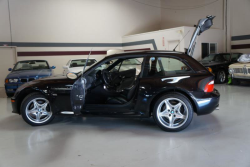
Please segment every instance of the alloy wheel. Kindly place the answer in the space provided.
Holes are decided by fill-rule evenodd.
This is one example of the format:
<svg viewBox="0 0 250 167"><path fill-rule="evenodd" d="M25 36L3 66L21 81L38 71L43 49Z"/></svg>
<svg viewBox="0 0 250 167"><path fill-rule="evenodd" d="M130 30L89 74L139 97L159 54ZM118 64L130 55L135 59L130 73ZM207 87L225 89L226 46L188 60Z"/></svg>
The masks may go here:
<svg viewBox="0 0 250 167"><path fill-rule="evenodd" d="M171 129L175 129L180 127L184 125L186 122L188 118L188 109L185 103L181 100L177 98L167 98L160 103L157 108L157 117L160 123L164 126Z"/></svg>
<svg viewBox="0 0 250 167"><path fill-rule="evenodd" d="M226 75L224 71L220 71L219 74L218 78L219 76L219 81L222 83L224 83L226 79Z"/></svg>
<svg viewBox="0 0 250 167"><path fill-rule="evenodd" d="M27 117L30 121L34 123L39 124L43 123L47 121L51 118L52 114L51 107L50 109L49 101L47 99L43 98L36 98L32 100L27 104L25 111Z"/></svg>

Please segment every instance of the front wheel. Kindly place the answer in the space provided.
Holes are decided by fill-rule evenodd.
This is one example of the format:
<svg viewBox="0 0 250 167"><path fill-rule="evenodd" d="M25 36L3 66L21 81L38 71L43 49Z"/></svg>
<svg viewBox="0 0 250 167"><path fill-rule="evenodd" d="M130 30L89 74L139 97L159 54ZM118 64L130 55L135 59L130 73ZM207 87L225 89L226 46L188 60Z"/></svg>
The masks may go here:
<svg viewBox="0 0 250 167"><path fill-rule="evenodd" d="M39 93L33 93L29 95L23 100L23 101L21 105L21 114L24 120L24 121L33 126L36 126L45 125L52 121L54 117L54 115L51 109L49 101L45 98L45 96Z"/></svg>
<svg viewBox="0 0 250 167"><path fill-rule="evenodd" d="M154 107L153 114L154 119L159 127L163 130L165 131L174 132L180 131L188 127L192 120L193 116L193 110L191 102L184 95L176 93L172 93L164 95L157 100Z"/></svg>
<svg viewBox="0 0 250 167"><path fill-rule="evenodd" d="M227 82L226 81L226 74L224 70L220 70L217 74L217 77L216 82L220 84Z"/></svg>

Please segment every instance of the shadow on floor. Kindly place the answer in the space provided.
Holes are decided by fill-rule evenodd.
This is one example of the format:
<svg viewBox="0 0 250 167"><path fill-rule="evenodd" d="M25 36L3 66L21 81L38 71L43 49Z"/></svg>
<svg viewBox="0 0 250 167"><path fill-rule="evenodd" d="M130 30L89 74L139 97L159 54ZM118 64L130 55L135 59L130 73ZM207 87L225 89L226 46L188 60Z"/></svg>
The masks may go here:
<svg viewBox="0 0 250 167"><path fill-rule="evenodd" d="M48 129L57 129L62 128L59 130L67 129L83 131L86 130L92 130L97 131L100 133L111 132L115 133L126 132L133 133L136 135L143 135L147 136L147 135L151 136L153 134L170 134L170 133L162 131L156 124L152 118L137 119L133 118L134 119L128 118L117 118L95 117L82 117L58 116L48 125L36 127L33 127L24 122L20 115L12 115L0 121L0 130L13 131L24 130L35 130L44 127ZM219 132L221 128L217 118L211 114L204 116L194 116L193 120L188 128L180 132L175 133L171 133L171 135L178 136L181 134L187 134L190 138L190 133L192 133L192 138L197 136L213 134Z"/></svg>

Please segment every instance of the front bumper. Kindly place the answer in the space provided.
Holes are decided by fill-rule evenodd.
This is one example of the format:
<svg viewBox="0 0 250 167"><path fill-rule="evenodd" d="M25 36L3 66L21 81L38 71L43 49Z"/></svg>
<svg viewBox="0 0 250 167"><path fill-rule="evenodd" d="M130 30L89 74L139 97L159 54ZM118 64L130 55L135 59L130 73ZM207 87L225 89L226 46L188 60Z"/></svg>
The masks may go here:
<svg viewBox="0 0 250 167"><path fill-rule="evenodd" d="M5 85L5 89L6 93L9 93L14 94L15 92L18 88L19 87L25 83L8 83L6 84Z"/></svg>
<svg viewBox="0 0 250 167"><path fill-rule="evenodd" d="M17 103L17 102L13 97L11 98L12 110L13 108L12 113L20 114L20 113L17 106L18 106Z"/></svg>
<svg viewBox="0 0 250 167"><path fill-rule="evenodd" d="M196 105L196 109L197 115L204 115L209 114L211 113L219 107L220 93L219 94L218 90L214 89L214 91L209 94L209 95L204 98L195 98Z"/></svg>

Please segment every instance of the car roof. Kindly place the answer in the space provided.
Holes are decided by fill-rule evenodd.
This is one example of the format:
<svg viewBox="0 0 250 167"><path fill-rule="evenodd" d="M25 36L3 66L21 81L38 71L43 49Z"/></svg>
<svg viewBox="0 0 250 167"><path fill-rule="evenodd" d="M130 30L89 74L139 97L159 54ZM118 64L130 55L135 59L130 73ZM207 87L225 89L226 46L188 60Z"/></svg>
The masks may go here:
<svg viewBox="0 0 250 167"><path fill-rule="evenodd" d="M134 51L128 52L118 53L107 56L105 57L107 58L111 58L120 57L124 55L125 56L138 55L145 54L143 55L148 54L171 54L169 53L174 54L185 54L182 52L173 51L159 50L154 50L150 51Z"/></svg>
<svg viewBox="0 0 250 167"><path fill-rule="evenodd" d="M20 60L22 61L17 61L17 64L19 62L32 61L42 61L49 62L46 60Z"/></svg>
<svg viewBox="0 0 250 167"><path fill-rule="evenodd" d="M243 53L235 52L225 53L221 52L223 53L214 53L218 55L219 54L241 54Z"/></svg>
<svg viewBox="0 0 250 167"><path fill-rule="evenodd" d="M87 60L87 58L81 58L77 59L70 59L70 61L75 60L85 60L83 59ZM90 58L88 59L92 59L97 60L95 58ZM91 56L91 55L90 54L90 56Z"/></svg>

